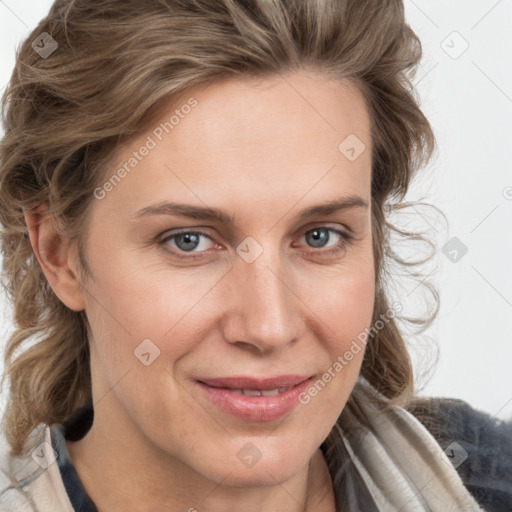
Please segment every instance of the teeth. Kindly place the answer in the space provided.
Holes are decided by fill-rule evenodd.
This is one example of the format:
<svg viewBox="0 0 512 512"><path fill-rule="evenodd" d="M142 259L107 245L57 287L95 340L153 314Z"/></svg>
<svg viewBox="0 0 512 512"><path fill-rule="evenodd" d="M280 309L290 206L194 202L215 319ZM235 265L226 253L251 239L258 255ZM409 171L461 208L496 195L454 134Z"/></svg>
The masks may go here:
<svg viewBox="0 0 512 512"><path fill-rule="evenodd" d="M285 391L289 389L288 385L283 387L270 390L256 390L240 389L234 390L237 392L242 394L246 396L274 396Z"/></svg>
<svg viewBox="0 0 512 512"><path fill-rule="evenodd" d="M261 392L263 396L273 396L278 394L279 393L279 389L275 389L271 390L262 390Z"/></svg>
<svg viewBox="0 0 512 512"><path fill-rule="evenodd" d="M247 390L243 389L242 392L245 396L261 396L262 394L262 392L258 390Z"/></svg>

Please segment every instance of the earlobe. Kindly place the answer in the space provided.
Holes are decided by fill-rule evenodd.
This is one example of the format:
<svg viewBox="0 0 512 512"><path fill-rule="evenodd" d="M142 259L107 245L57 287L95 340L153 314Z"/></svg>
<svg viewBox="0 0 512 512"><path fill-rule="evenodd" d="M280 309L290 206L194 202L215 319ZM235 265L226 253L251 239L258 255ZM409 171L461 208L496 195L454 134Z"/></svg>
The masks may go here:
<svg viewBox="0 0 512 512"><path fill-rule="evenodd" d="M80 311L85 309L85 304L82 292L75 269L78 260L74 246L70 243L69 239L61 234L58 228L58 221L50 211L48 203L43 203L25 212L25 219L33 252L51 288L61 301L71 310Z"/></svg>

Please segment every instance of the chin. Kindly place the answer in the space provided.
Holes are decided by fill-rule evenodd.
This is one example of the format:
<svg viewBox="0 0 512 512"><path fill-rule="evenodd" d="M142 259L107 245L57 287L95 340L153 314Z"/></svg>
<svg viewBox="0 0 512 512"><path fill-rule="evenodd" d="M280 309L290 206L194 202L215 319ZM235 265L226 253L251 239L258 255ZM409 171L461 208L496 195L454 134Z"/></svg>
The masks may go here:
<svg viewBox="0 0 512 512"><path fill-rule="evenodd" d="M205 472L204 461L202 470L197 468L203 475L212 480L233 487L273 486L285 482L302 469L309 463L310 458L304 450L298 451L294 449L283 451L283 447L274 449L267 447L257 452L255 446L259 440L253 442L242 443L242 450L238 446L229 457L224 455L223 459L216 456L209 463L209 471ZM297 443L290 443L290 448L295 448ZM220 466L219 460L223 460ZM232 458L233 463L229 463Z"/></svg>
<svg viewBox="0 0 512 512"><path fill-rule="evenodd" d="M303 468L299 467L293 467L289 464L285 467L267 463L258 468L236 468L231 470L232 472L226 478L226 473L221 473L216 481L224 486L235 487L269 487L284 483Z"/></svg>

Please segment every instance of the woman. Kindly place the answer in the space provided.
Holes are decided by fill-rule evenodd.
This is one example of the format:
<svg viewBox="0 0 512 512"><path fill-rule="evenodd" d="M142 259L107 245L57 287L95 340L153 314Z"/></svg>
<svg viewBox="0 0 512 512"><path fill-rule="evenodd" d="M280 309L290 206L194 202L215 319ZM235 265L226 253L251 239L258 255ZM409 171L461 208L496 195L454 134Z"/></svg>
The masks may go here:
<svg viewBox="0 0 512 512"><path fill-rule="evenodd" d="M402 3L397 0L254 1L218 0L103 0L59 0L22 46L6 95L0 183L3 258L9 296L14 306L16 329L9 339L5 356L10 393L4 421L5 442L0 510L79 511L228 511L240 504L248 511L483 510L464 485L449 454L404 406L413 403L413 369L395 319L404 305L390 302L386 289L386 257L390 259L388 209L398 208L412 178L433 152L434 136L411 91L409 79L422 54L419 42L404 20Z"/></svg>

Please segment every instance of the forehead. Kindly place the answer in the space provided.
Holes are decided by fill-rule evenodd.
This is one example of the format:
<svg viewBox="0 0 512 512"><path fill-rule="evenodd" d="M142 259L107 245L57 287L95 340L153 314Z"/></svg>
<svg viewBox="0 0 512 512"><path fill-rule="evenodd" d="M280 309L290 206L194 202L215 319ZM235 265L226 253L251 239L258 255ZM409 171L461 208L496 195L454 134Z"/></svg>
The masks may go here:
<svg viewBox="0 0 512 512"><path fill-rule="evenodd" d="M109 196L109 201L127 201L140 206L141 200L162 201L178 195L191 201L212 204L220 200L242 205L268 199L275 202L287 197L289 201L298 200L306 194L312 199L326 200L325 194L330 192L333 197L349 193L369 194L371 171L371 148L369 116L361 93L351 83L338 81L319 75L298 72L259 80L227 79L190 89L172 100L160 102L152 111L141 133L127 144L119 148L110 169L111 173L127 162L134 151L151 141L151 148Z"/></svg>

